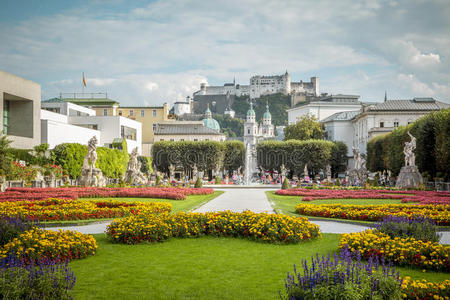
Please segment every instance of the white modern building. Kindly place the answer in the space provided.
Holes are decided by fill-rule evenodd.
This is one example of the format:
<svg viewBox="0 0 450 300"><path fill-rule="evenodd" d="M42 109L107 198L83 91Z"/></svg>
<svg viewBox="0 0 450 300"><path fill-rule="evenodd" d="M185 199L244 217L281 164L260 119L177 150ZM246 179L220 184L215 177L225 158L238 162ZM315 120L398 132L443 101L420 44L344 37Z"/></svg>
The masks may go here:
<svg viewBox="0 0 450 300"><path fill-rule="evenodd" d="M288 114L288 124L295 124L302 116L311 115L315 116L319 121L321 121L327 118L336 113L347 111L352 111L359 110L361 106L358 95L343 95L339 94L337 95L331 95L322 97L320 100L301 103L296 107L287 110Z"/></svg>
<svg viewBox="0 0 450 300"><path fill-rule="evenodd" d="M0 131L7 135L8 139L12 141L11 147L25 149L30 149L39 144L41 140L40 120L41 88L39 84L2 71L0 69Z"/></svg>
<svg viewBox="0 0 450 300"><path fill-rule="evenodd" d="M42 102L41 119L41 129L42 137L41 142L50 144L50 148L62 143L76 143L87 144L88 140L95 135L97 137L100 146L111 147L114 140L118 138L123 138L127 141L128 152L131 152L136 146L140 155L142 152L142 123L120 116L96 116L96 111L86 107L55 99Z"/></svg>
<svg viewBox="0 0 450 300"><path fill-rule="evenodd" d="M217 130L211 128L207 126L204 121L177 121L175 122L160 122L156 124L154 139L155 142L160 141L215 141L222 142L226 139L225 135L221 133Z"/></svg>
<svg viewBox="0 0 450 300"><path fill-rule="evenodd" d="M362 154L367 152L367 142L374 137L381 134L386 134L392 131L399 126L405 126L425 115L431 112L450 107L450 105L436 100L432 98L415 98L411 100L386 100L383 102L371 104L363 104L360 110L356 111L339 112L321 121L324 125L328 140L339 141L343 141L349 149L348 154L352 155L352 147L359 148Z"/></svg>

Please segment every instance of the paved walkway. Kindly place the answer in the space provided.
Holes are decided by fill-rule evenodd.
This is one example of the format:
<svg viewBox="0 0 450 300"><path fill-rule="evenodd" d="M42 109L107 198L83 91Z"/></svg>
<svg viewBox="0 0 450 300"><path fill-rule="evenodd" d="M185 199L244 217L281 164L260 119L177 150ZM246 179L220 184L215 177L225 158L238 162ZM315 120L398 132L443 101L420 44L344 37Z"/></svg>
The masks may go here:
<svg viewBox="0 0 450 300"><path fill-rule="evenodd" d="M250 188L244 188L242 189L224 189L224 193L195 210L195 212L208 212L228 210L235 212L241 212L245 210L249 210L255 212L262 212L275 213L267 198L265 192L272 189ZM318 224L322 233L337 233L337 234L358 232L368 229L368 227L360 225L343 223L333 221L311 220L312 223ZM106 222L80 226L56 227L50 227L45 229L52 230L57 230L61 229L66 230L72 230L87 234L105 233L106 227L110 222L106 220ZM450 232L441 232L442 235L440 243L445 244L450 244Z"/></svg>
<svg viewBox="0 0 450 300"><path fill-rule="evenodd" d="M245 210L249 210L256 213L263 212L274 213L273 209L270 204L264 192L271 189L251 188L243 188L241 189L217 189L225 192L194 211L197 212L209 212L229 210L235 212L241 212Z"/></svg>

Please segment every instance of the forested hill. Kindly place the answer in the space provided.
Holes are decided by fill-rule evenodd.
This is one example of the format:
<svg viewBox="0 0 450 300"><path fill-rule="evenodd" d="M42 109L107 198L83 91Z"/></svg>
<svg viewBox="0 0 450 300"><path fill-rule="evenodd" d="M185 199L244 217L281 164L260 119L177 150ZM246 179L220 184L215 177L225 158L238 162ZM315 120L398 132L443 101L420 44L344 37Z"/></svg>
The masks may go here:
<svg viewBox="0 0 450 300"><path fill-rule="evenodd" d="M269 109L272 116L272 124L277 126L282 125L287 125L288 116L286 110L290 108L290 96L281 94L275 94L271 95L267 95L256 99L255 98L253 103L257 122L262 122L262 117L266 109L266 102L268 101L269 105ZM248 96L242 96L240 97L235 97L232 107L236 114L236 117L245 118L248 110L249 109Z"/></svg>

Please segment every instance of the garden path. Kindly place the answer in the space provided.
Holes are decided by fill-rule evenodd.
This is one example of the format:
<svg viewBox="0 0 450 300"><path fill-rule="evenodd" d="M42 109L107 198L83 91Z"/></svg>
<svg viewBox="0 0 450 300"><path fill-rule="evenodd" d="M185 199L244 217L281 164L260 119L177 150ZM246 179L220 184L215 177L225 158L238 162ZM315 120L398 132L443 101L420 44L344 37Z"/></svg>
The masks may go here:
<svg viewBox="0 0 450 300"><path fill-rule="evenodd" d="M234 188L232 189L216 189L226 191L224 193L195 210L195 212L208 212L228 210L236 212L241 212L245 210L250 210L254 212L264 212L275 213L267 198L265 192L274 189L252 188ZM321 232L326 233L336 233L340 234L345 233L349 233L362 231L368 228L368 227L361 225L319 220L311 220L311 222L319 225ZM106 227L110 222L109 221L81 226L53 227L45 228L49 230L57 230L61 229L66 230L73 230L88 234L105 233ZM450 231L441 232L442 235L440 243L445 244L450 244Z"/></svg>

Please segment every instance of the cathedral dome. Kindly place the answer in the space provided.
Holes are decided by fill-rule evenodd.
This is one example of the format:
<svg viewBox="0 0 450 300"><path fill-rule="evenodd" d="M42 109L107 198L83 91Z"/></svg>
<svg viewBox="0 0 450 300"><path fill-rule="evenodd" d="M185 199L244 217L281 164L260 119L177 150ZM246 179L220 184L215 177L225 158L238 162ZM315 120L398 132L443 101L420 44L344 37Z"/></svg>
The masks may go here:
<svg viewBox="0 0 450 300"><path fill-rule="evenodd" d="M269 106L267 104L266 107L266 111L263 115L263 119L271 119L271 114L269 110Z"/></svg>
<svg viewBox="0 0 450 300"><path fill-rule="evenodd" d="M254 116L256 115L254 110L253 109L253 105L251 101L250 103L250 107L248 111L247 112L247 116Z"/></svg>
<svg viewBox="0 0 450 300"><path fill-rule="evenodd" d="M204 126L219 132L220 130L220 126L218 122L214 119L212 118L212 114L210 109L209 108L209 104L205 113L205 117L202 121L204 125Z"/></svg>

